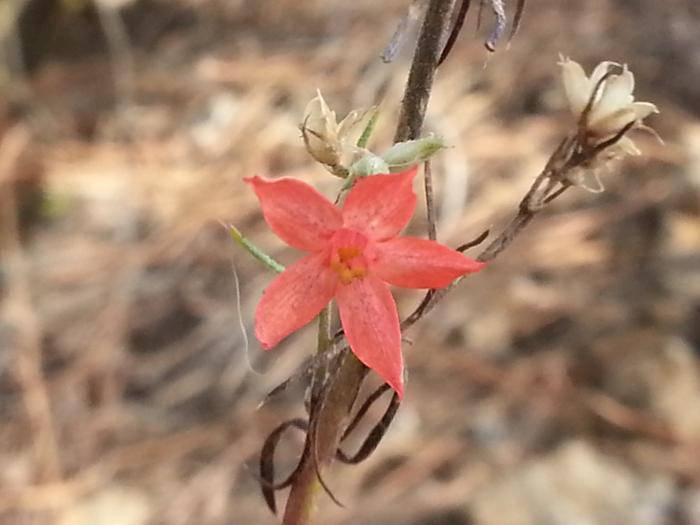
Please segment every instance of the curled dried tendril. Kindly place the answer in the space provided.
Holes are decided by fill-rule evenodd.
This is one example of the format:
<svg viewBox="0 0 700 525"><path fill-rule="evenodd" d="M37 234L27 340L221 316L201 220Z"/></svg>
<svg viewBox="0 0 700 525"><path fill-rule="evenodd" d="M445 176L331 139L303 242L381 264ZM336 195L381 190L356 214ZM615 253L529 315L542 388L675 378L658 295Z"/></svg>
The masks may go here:
<svg viewBox="0 0 700 525"><path fill-rule="evenodd" d="M263 496L269 509L275 514L277 510L276 503L275 492L279 490L283 490L291 485L298 474L302 462L300 461L290 475L283 481L279 483L275 483L274 478L274 454L277 446L282 436L288 429L293 428L306 432L308 429L308 421L298 418L286 421L281 424L272 431L265 440L261 453L259 465L259 482ZM302 455L304 458L306 451Z"/></svg>
<svg viewBox="0 0 700 525"><path fill-rule="evenodd" d="M342 462L348 464L359 464L370 456L378 446L384 436L397 412L400 405L400 401L398 395L394 392L384 414L371 430L362 444L354 455L350 456L346 455L339 447L335 456ZM354 420L347 428L340 443L350 435L356 426L371 406L382 394L390 389L386 384L376 390L366 401L358 412Z"/></svg>
<svg viewBox="0 0 700 525"><path fill-rule="evenodd" d="M296 418L285 421L274 429L267 437L262 448L259 464L259 483L263 497L269 509L275 514L277 510L276 499L276 492L290 487L298 477L306 461L313 461L316 474L323 489L337 505L344 506L333 493L321 475L317 456L315 448L316 444L315 435L317 431L318 419L314 417L312 410L311 423L307 419ZM347 464L357 464L367 459L378 446L394 418L400 405L399 396L394 392L384 414L371 430L355 454L349 456L338 447L335 454L338 460ZM274 456L277 447L283 434L290 429L296 429L306 433L305 445L297 464L291 473L283 481L275 482ZM370 409L391 387L387 384L383 384L368 396L346 428L341 437L340 444L344 442L354 431Z"/></svg>

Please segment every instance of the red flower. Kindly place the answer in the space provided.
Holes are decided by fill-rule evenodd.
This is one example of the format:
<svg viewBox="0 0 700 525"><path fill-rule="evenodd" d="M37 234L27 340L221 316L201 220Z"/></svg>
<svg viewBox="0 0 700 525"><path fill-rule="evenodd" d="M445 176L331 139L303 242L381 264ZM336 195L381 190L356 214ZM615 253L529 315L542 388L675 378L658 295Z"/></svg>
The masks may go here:
<svg viewBox="0 0 700 525"><path fill-rule="evenodd" d="M410 220L416 204L416 196L411 185L418 168L413 168L401 173L373 175L360 179L349 193L342 208L338 208L306 183L290 178L270 180L258 176L246 179L253 187L260 201L265 220L274 232L289 245L309 253L276 277L266 290L257 308L255 328L257 337L265 349L270 349L290 334L313 320L330 300L335 299L350 348L360 361L378 373L399 395L403 396L403 364L398 312L388 284L409 288L443 288L462 275L479 270L485 265L434 241L417 238L397 236Z"/></svg>

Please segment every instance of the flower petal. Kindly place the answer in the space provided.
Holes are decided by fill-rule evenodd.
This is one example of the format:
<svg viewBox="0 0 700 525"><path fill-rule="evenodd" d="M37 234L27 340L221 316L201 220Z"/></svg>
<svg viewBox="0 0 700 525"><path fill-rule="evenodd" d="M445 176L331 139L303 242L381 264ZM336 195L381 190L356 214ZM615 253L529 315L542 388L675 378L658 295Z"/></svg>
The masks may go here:
<svg viewBox="0 0 700 525"><path fill-rule="evenodd" d="M610 61L604 61L599 63L593 71L590 77L590 89L593 90L600 80L607 74L611 67L616 67L618 68L622 66L618 63Z"/></svg>
<svg viewBox="0 0 700 525"><path fill-rule="evenodd" d="M568 173L567 180L572 184L592 193L598 193L603 192L605 188L600 178L599 170L592 170L584 168L575 168Z"/></svg>
<svg viewBox="0 0 700 525"><path fill-rule="evenodd" d="M638 156L642 153L633 141L633 140L626 136L620 138L614 146L614 148L620 151L621 153L633 156Z"/></svg>
<svg viewBox="0 0 700 525"><path fill-rule="evenodd" d="M656 105L652 103L646 102L635 102L630 106L634 112L636 116L636 120L640 121L652 114L659 113L659 111Z"/></svg>
<svg viewBox="0 0 700 525"><path fill-rule="evenodd" d="M264 292L255 314L255 333L263 348L270 349L293 332L310 322L333 297L338 283L337 275L329 269L327 253L318 253L306 256L290 266L273 280Z"/></svg>
<svg viewBox="0 0 700 525"><path fill-rule="evenodd" d="M417 172L417 166L399 173L373 175L361 178L355 185L347 196L342 213L344 226L361 231L374 240L383 240L396 236L406 226L414 212L417 197L412 188L412 182Z"/></svg>
<svg viewBox="0 0 700 525"><path fill-rule="evenodd" d="M589 121L592 128L596 127L598 122L632 104L633 101L634 75L625 67L621 74L612 76L606 81L603 92L599 101L594 106Z"/></svg>
<svg viewBox="0 0 700 525"><path fill-rule="evenodd" d="M401 335L398 314L394 300L387 285L375 277L368 276L361 279L355 279L350 284L338 286L336 296L341 322L351 349L359 360L377 373L396 391L399 396L403 398L403 360L401 352Z"/></svg>
<svg viewBox="0 0 700 525"><path fill-rule="evenodd" d="M594 126L590 131L599 136L604 137L615 134L631 123L636 121L636 126L641 126L642 120L651 114L658 113L658 109L654 104L646 102L635 102L607 115L596 122Z"/></svg>
<svg viewBox="0 0 700 525"><path fill-rule="evenodd" d="M448 285L461 275L481 270L486 264L471 259L456 251L434 241L423 239L407 237L401 237L376 244L374 250L376 258L371 267L372 274L393 285L408 288L441 288Z"/></svg>
<svg viewBox="0 0 700 525"><path fill-rule="evenodd" d="M623 128L636 120L636 115L630 104L628 106L606 115L595 122L595 124L590 126L589 131L594 135L601 137L608 137L617 133L623 129Z"/></svg>
<svg viewBox="0 0 700 525"><path fill-rule="evenodd" d="M562 78L566 95L570 109L575 116L579 116L588 102L591 91L591 85L582 67L575 61L560 56L561 61L558 63L562 68Z"/></svg>
<svg viewBox="0 0 700 525"><path fill-rule="evenodd" d="M273 231L290 246L307 251L318 251L324 248L334 231L342 225L341 213L333 204L308 184L291 178L271 180L257 176L243 179L252 185L260 201L265 220Z"/></svg>

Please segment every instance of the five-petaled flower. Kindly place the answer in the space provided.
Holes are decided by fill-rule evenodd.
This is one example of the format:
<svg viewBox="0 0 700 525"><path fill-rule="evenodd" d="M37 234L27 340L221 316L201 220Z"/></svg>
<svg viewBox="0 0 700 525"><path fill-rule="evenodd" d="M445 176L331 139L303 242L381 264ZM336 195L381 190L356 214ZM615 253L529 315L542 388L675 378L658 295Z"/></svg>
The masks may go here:
<svg viewBox="0 0 700 525"><path fill-rule="evenodd" d="M411 219L417 199L412 186L417 169L413 168L400 173L374 175L360 179L349 193L341 210L307 184L291 178L270 180L257 176L246 179L253 187L260 201L265 220L274 232L289 245L309 253L275 278L265 291L256 311L255 329L257 337L264 349L272 348L290 334L313 320L332 298L336 300L342 325L351 349L360 361L378 373L399 395L403 396L403 365L400 324L396 305L388 285L410 288L442 288L462 275L479 270L485 265L434 241L398 235Z"/></svg>
<svg viewBox="0 0 700 525"><path fill-rule="evenodd" d="M566 95L571 112L578 118L584 117L581 122L588 136L596 144L615 136L628 126L644 128L642 120L654 113L658 113L657 107L652 103L635 101L633 94L635 84L634 76L627 66L608 61L602 62L594 69L590 77L587 77L581 65L565 57L561 57L562 77ZM640 151L629 137L622 136L614 144L614 153L633 155L639 155ZM594 97L588 113L583 115L592 97Z"/></svg>

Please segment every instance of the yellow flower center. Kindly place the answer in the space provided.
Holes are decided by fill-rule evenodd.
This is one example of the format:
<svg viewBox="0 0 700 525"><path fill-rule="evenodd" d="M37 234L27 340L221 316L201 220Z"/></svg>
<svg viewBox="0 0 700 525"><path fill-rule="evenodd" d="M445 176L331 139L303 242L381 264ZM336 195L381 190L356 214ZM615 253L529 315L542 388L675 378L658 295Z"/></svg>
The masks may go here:
<svg viewBox="0 0 700 525"><path fill-rule="evenodd" d="M355 279L364 277L367 273L366 265L361 248L354 246L345 246L337 249L332 253L330 264L331 269L338 275L342 284L349 284Z"/></svg>

